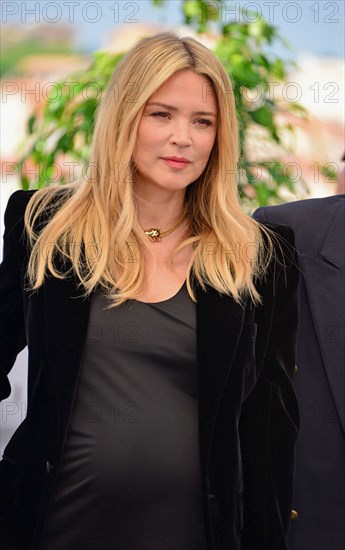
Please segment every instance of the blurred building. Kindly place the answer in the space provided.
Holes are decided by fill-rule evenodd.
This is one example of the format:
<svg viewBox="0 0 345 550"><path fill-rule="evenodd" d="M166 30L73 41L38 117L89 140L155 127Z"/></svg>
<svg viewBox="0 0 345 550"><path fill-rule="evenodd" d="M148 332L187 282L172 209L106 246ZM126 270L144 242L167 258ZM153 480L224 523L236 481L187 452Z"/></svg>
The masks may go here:
<svg viewBox="0 0 345 550"><path fill-rule="evenodd" d="M336 190L336 184L331 177L323 174L321 169L324 165L335 174L342 168L341 161L345 148L344 69L343 60L339 58L323 57L302 54L296 61L298 67L288 74L287 82L283 84L271 82L270 97L276 100L280 109L275 121L282 127L287 124L291 126L292 132L280 130L280 135L284 148L267 139L267 134L255 125L248 133L247 142L248 155L253 162L271 159L278 159L285 165L291 167L296 177L296 186L300 197L322 197L334 194ZM253 91L253 108L259 107L260 95ZM298 106L303 106L306 110L306 116L300 116ZM293 196L288 191L284 193L286 200L293 200ZM303 180L307 186L307 192L303 186ZM287 110L295 106L295 111Z"/></svg>
<svg viewBox="0 0 345 550"><path fill-rule="evenodd" d="M76 71L86 69L90 61L86 56L47 54L38 54L23 58L19 64L20 76L5 75L0 82L1 109L0 126L0 137L1 147L0 160L1 180L0 199L1 205L6 204L9 196L15 189L20 188L20 183L17 170L13 166L20 157L19 148L30 142L27 133L27 122L33 112L40 116L48 96L55 83L65 79L69 79L70 75ZM2 220L1 218L0 229L2 229Z"/></svg>
<svg viewBox="0 0 345 550"><path fill-rule="evenodd" d="M175 32L180 36L191 36L199 41L207 47L211 49L215 46L218 35L209 33L197 34L190 26L184 25L175 26L172 30L171 25L147 22L145 23L126 23L106 34L103 43L103 49L110 52L117 53L128 50L132 45L143 37L152 35L160 32L173 30Z"/></svg>
<svg viewBox="0 0 345 550"><path fill-rule="evenodd" d="M27 42L37 42L43 44L48 48L51 46L72 47L73 41L73 28L72 26L61 21L56 23L40 22L30 22L28 21L23 24L13 24L7 23L2 26L1 35L1 42L8 47Z"/></svg>

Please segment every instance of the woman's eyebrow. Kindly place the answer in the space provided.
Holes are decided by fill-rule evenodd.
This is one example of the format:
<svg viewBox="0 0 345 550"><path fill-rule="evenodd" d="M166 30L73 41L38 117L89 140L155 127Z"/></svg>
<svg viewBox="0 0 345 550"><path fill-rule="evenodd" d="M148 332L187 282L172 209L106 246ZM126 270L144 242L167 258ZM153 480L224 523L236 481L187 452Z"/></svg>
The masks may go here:
<svg viewBox="0 0 345 550"><path fill-rule="evenodd" d="M177 111L178 110L176 107L159 102L151 102L146 105L147 106L152 106L154 105L162 107L173 111ZM201 111L197 111L192 113L194 115L198 115L217 116L216 113L212 112Z"/></svg>

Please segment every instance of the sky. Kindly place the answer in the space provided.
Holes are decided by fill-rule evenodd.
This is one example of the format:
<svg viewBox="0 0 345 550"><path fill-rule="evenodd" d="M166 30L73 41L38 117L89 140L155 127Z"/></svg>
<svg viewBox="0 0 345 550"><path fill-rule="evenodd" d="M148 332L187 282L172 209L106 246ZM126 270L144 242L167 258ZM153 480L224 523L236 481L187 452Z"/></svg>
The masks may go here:
<svg viewBox="0 0 345 550"><path fill-rule="evenodd" d="M2 23L24 25L43 22L53 25L64 22L72 26L75 48L90 52L103 48L107 34L128 23L161 22L172 27L183 23L181 5L183 0L165 0L163 8L155 9L151 0L121 1L107 0L100 1L76 0L64 0L59 2L53 1L28 1L24 2L3 1L1 7ZM246 7L254 14L247 17L248 22L262 16L279 28L281 33L290 43L293 48L292 53L277 42L274 46L275 53L286 58L296 57L301 53L310 53L315 55L344 57L344 0L301 0L297 1L281 0L239 1L220 1L217 8L217 2L211 1L207 3L207 9L212 10L218 9L221 19L225 23L232 20L243 21L240 7Z"/></svg>

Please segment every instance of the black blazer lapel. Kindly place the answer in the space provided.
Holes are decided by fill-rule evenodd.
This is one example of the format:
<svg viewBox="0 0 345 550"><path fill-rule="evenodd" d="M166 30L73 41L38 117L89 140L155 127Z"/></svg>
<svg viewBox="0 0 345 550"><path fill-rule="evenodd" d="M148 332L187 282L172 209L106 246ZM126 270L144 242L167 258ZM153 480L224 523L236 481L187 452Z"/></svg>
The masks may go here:
<svg viewBox="0 0 345 550"><path fill-rule="evenodd" d="M199 432L202 469L207 470L215 423L224 388L232 365L242 328L245 309L239 305L229 296L221 295L211 287L207 286L207 292L202 291L201 287L197 286L196 290L197 302L197 357L199 369Z"/></svg>
<svg viewBox="0 0 345 550"><path fill-rule="evenodd" d="M59 417L61 424L59 428L63 431L64 427L67 427L76 389L84 347L86 341L89 317L93 294L86 299L81 298L82 291L78 289L74 278L69 278L63 281L49 276L44 284L46 305L46 345L47 355L55 375L56 388L58 397Z"/></svg>
<svg viewBox="0 0 345 550"><path fill-rule="evenodd" d="M327 237L321 247L315 248L312 255L301 255L300 260L302 270L305 275L305 281L312 315L327 375L343 429L345 432L345 408L344 395L345 381L344 358L345 310L345 239L343 215L339 204L339 210L335 216ZM343 354L339 353L342 348Z"/></svg>

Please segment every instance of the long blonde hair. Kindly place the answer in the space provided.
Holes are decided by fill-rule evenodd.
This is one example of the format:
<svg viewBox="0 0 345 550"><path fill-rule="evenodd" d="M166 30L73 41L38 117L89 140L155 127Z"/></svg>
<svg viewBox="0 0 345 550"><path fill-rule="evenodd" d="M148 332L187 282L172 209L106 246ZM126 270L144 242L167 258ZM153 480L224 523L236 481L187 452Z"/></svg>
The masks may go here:
<svg viewBox="0 0 345 550"><path fill-rule="evenodd" d="M174 249L174 254L193 242L193 252L187 269L187 289L192 300L197 301L190 278L193 274L203 289L209 284L221 293L231 295L238 303L248 294L255 303L261 300L254 284L255 277L262 275L267 265L271 243L270 238L265 239L258 223L245 214L241 208L237 191L238 127L233 93L229 77L222 64L211 51L191 37L179 37L171 32L164 32L138 41L117 66L98 107L89 163L83 178L63 186L55 185L38 190L31 199L26 209L24 220L32 250L30 255L27 275L32 290L42 286L47 269L56 277L63 280L73 269L86 297L98 284L106 291L113 308L139 295L145 283L145 270L140 268L143 262L142 245L150 252L147 241L138 222L132 185L135 174L132 157L141 115L148 99L175 72L188 69L208 78L216 95L219 116L216 139L207 165L199 178L186 188L185 202L192 236L187 238ZM39 216L48 211L51 215L48 222L39 233L33 228ZM55 254L72 264L69 271L57 269L54 261Z"/></svg>

